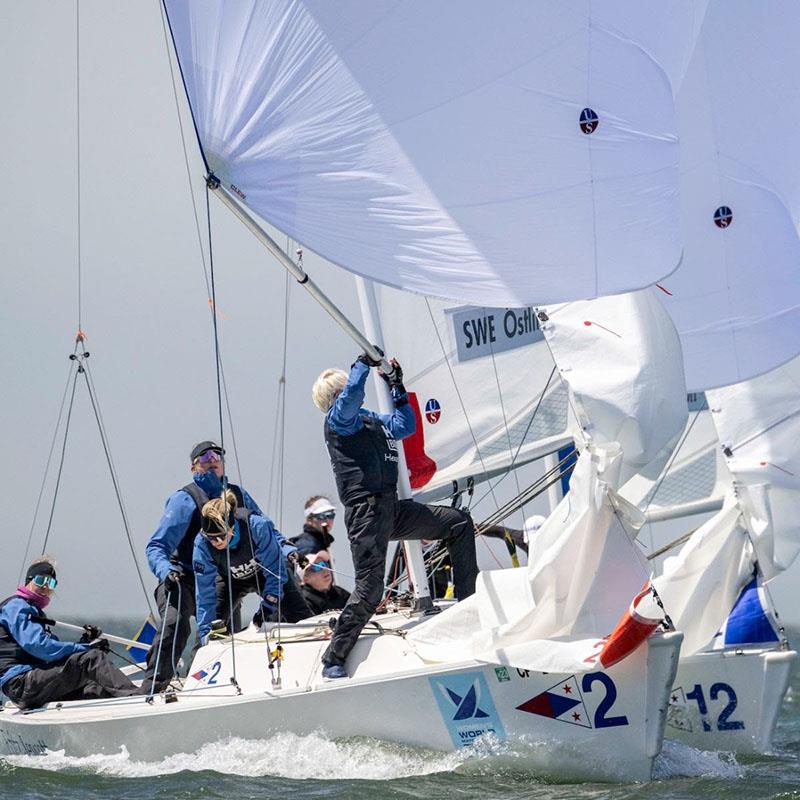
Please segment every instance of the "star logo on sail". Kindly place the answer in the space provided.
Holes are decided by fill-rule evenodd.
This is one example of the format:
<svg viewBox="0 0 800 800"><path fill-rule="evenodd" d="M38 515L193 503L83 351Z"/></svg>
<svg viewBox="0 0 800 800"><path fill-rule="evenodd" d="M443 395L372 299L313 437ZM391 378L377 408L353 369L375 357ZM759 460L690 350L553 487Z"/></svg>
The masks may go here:
<svg viewBox="0 0 800 800"><path fill-rule="evenodd" d="M592 727L578 684L576 677L573 675L538 694L516 707L520 711L550 718L559 721L588 728Z"/></svg>
<svg viewBox="0 0 800 800"><path fill-rule="evenodd" d="M441 414L441 407L439 402L435 399L431 398L426 402L425 411L426 420L431 424L435 424L439 421Z"/></svg>

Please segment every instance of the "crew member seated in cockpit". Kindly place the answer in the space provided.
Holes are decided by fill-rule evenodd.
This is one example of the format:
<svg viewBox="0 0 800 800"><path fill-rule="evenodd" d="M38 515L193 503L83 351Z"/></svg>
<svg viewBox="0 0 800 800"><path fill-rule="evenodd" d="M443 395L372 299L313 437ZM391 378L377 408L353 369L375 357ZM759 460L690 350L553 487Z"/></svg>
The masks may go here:
<svg viewBox="0 0 800 800"><path fill-rule="evenodd" d="M195 576L198 635L205 643L211 630L211 622L219 618L229 626L233 610L238 609L244 597L253 592L260 594L263 616L278 611L287 574L281 547L282 539L270 519L245 508L239 510L235 494L228 490L223 496L209 501L202 508L202 527L195 539L193 554L193 568Z"/></svg>
<svg viewBox="0 0 800 800"><path fill-rule="evenodd" d="M5 695L23 709L39 708L50 702L59 701L132 696L141 692L124 674L111 663L107 654L109 644L97 627L84 625L84 635L79 643L61 642L47 627L50 622L42 615L57 585L55 563L48 557L41 557L33 562L26 571L25 582L13 595L0 603L0 687Z"/></svg>

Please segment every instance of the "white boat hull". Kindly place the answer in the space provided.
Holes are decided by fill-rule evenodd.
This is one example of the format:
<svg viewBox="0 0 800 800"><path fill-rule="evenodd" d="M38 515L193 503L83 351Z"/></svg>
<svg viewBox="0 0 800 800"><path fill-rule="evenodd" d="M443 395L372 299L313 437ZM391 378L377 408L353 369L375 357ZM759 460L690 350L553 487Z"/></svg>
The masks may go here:
<svg viewBox="0 0 800 800"><path fill-rule="evenodd" d="M8 706L0 715L0 754L60 752L75 756L118 752L123 745L134 760L157 761L171 754L195 751L205 744L234 736L257 741L281 730L302 735L320 731L333 738L363 736L441 750L456 750L492 733L498 758L510 748L516 765L558 780L649 780L653 760L660 751L669 697L677 663L681 634L659 636L611 670L572 675L539 673L477 662L443 665L424 664L404 638L394 635L362 637L349 660L350 680L322 681L318 662L326 641L284 641L285 659L282 668L282 688L271 687L263 636L249 633L237 637L236 658L240 696L225 676L232 674L230 643L212 644L199 650L185 688L174 703L146 703L142 698L68 703L25 714ZM284 626L286 637L293 626Z"/></svg>
<svg viewBox="0 0 800 800"><path fill-rule="evenodd" d="M666 735L700 749L746 753L765 753L770 751L777 718L797 654L794 650L759 649L732 649L700 653L680 659L675 685L671 696Z"/></svg>

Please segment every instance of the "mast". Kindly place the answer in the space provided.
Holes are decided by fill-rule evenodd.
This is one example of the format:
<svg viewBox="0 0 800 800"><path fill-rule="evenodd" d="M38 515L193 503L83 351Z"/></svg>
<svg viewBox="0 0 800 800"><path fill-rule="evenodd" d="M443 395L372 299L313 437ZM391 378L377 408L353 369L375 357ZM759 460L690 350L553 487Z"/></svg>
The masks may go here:
<svg viewBox="0 0 800 800"><path fill-rule="evenodd" d="M421 610L431 608L433 604L430 595L425 570L421 543L417 541L403 541L409 577L413 587L417 608ZM383 336L373 281L356 276L355 281L365 330L368 338L385 350ZM412 491L402 441L398 441L398 496L401 500L412 498ZM377 394L379 411L383 414L391 414L395 408L388 384L373 371L372 375Z"/></svg>

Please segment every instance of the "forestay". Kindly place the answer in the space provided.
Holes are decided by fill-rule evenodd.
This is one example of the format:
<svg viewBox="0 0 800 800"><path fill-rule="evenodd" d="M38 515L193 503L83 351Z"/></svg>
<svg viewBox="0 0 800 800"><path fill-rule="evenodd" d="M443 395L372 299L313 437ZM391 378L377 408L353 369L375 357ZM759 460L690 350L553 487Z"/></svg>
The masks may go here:
<svg viewBox="0 0 800 800"><path fill-rule="evenodd" d="M676 98L680 151L684 259L679 269L664 282L663 300L680 333L685 358L687 387L691 392L731 384L767 372L795 356L800 348L800 242L795 224L800 217L800 161L796 154L800 115L800 83L797 66L797 44L800 39L800 4L792 0L768 2L715 0L709 6L693 58Z"/></svg>
<svg viewBox="0 0 800 800"><path fill-rule="evenodd" d="M403 442L413 492L430 500L452 493L454 480L462 490L470 478L476 483L543 456L570 442L567 389L554 372L554 366L533 306L513 309L457 305L383 287L379 293L382 326L390 355L396 356L405 368L405 381L417 419L417 432Z"/></svg>
<svg viewBox="0 0 800 800"><path fill-rule="evenodd" d="M768 579L789 567L796 558L800 547L800 457L797 452L800 439L800 359L795 359L776 370L754 379L708 393L712 416L726 455L728 467L736 482L740 505L755 547L761 572Z"/></svg>
<svg viewBox="0 0 800 800"><path fill-rule="evenodd" d="M618 293L650 284L674 270L681 258L677 131L673 98L691 54L706 3L683 0L670 3L572 0L516 1L494 9L477 0L422 3L292 0L224 2L219 0L164 0L185 84L207 165L242 202L296 240L342 267L389 285L462 302L514 307Z"/></svg>

